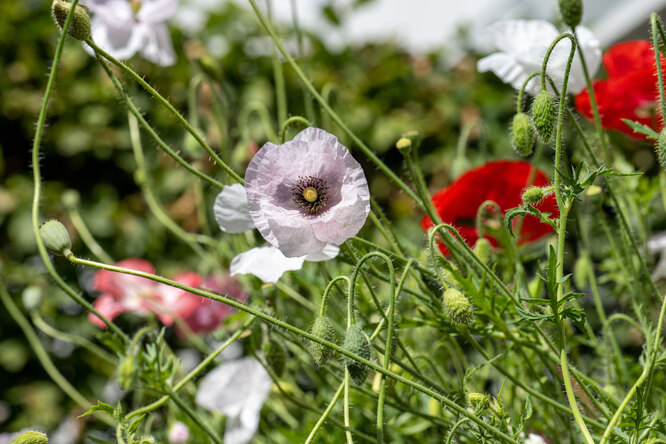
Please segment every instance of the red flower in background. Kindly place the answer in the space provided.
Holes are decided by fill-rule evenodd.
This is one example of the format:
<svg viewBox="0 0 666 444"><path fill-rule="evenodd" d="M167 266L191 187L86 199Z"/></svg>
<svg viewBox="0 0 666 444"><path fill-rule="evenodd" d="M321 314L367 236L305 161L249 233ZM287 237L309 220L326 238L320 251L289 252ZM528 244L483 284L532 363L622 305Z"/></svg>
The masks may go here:
<svg viewBox="0 0 666 444"><path fill-rule="evenodd" d="M594 81L593 86L603 127L607 129L615 129L636 138L645 139L645 135L634 133L632 129L620 119L624 118L639 122L657 131L663 127L657 116L658 93L654 49L649 41L632 41L614 45L603 57L603 62L608 76L606 80ZM593 119L588 90L584 90L575 97L575 106L578 111L589 119ZM664 66L666 60L662 57L662 66Z"/></svg>
<svg viewBox="0 0 666 444"><path fill-rule="evenodd" d="M527 186L532 168L530 163L522 161L494 161L469 171L460 176L451 184L434 195L432 201L438 213L444 222L455 226L468 245L473 246L479 238L475 224L478 207L486 200L494 201L501 208L503 215L506 210L519 206L522 202L522 193ZM520 231L519 244L535 241L552 232L552 227L539 221L536 216L525 216ZM554 196L550 195L536 205L539 210L553 214L556 218L559 213ZM537 186L550 185L547 177L540 169L536 174L532 185ZM426 215L420 223L425 231L433 226L431 219ZM493 245L497 245L496 239L488 235L484 235ZM440 243L440 248L443 253L448 255L448 250ZM514 221L514 227L519 222L517 217Z"/></svg>

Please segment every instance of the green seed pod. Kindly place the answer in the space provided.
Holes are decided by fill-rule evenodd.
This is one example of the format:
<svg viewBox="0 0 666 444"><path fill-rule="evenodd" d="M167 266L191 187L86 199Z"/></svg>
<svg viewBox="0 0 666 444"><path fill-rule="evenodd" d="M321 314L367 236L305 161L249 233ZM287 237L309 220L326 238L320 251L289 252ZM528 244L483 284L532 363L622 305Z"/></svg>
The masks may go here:
<svg viewBox="0 0 666 444"><path fill-rule="evenodd" d="M582 0L558 0L560 12L562 16L564 23L571 28L575 28L577 26L581 23L583 9Z"/></svg>
<svg viewBox="0 0 666 444"><path fill-rule="evenodd" d="M133 386L137 379L139 371L137 360L131 353L123 358L120 362L118 366L118 383L120 387L124 390L129 390Z"/></svg>
<svg viewBox="0 0 666 444"><path fill-rule="evenodd" d="M458 290L453 288L448 288L443 295L443 300L445 307L445 314L455 323L468 325L472 323L474 316L473 307L467 298Z"/></svg>
<svg viewBox="0 0 666 444"><path fill-rule="evenodd" d="M475 255L479 258L479 260L485 264L489 263L491 256L491 244L487 239L482 237L478 239L475 245L473 250Z"/></svg>
<svg viewBox="0 0 666 444"><path fill-rule="evenodd" d="M88 15L87 8L77 4L68 30L68 35L77 40L85 40L91 37L91 28L90 19ZM52 5L52 15L57 25L62 29L65 23L68 14L73 4L59 0L55 0Z"/></svg>
<svg viewBox="0 0 666 444"><path fill-rule="evenodd" d="M281 344L270 339L263 344L262 350L267 363L275 373L279 377L283 375L286 367L286 353Z"/></svg>
<svg viewBox="0 0 666 444"><path fill-rule="evenodd" d="M331 320L326 316L319 316L314 321L310 330L311 334L327 341L335 343L336 341L336 334ZM309 340L309 345L310 351L317 366L323 366L333 353L333 350L325 346Z"/></svg>
<svg viewBox="0 0 666 444"><path fill-rule="evenodd" d="M512 123L512 145L517 154L523 157L526 157L532 154L535 140L534 131L529 118L525 113L520 112L514 115Z"/></svg>
<svg viewBox="0 0 666 444"><path fill-rule="evenodd" d="M551 138L555 126L556 112L556 105L554 97L547 90L541 90L536 96L532 105L532 114L534 126L537 132L537 133L544 143L548 143Z"/></svg>
<svg viewBox="0 0 666 444"><path fill-rule="evenodd" d="M468 402L475 408L480 409L485 409L489 404L489 395L474 392L467 395Z"/></svg>
<svg viewBox="0 0 666 444"><path fill-rule="evenodd" d="M544 198L544 192L542 188L533 186L529 186L523 193L522 198L523 203L536 204Z"/></svg>
<svg viewBox="0 0 666 444"><path fill-rule="evenodd" d="M371 346L369 340L361 328L356 325L352 325L347 331L343 345L344 349L368 360L370 359L370 352ZM345 365L349 372L353 382L358 385L362 384L366 379L370 369L365 365L360 363L346 356L344 358Z"/></svg>
<svg viewBox="0 0 666 444"><path fill-rule="evenodd" d="M10 441L10 444L48 444L48 438L46 434L36 431L28 431L19 435Z"/></svg>
<svg viewBox="0 0 666 444"><path fill-rule="evenodd" d="M655 149L655 153L658 160L663 169L666 169L666 127L660 132Z"/></svg>
<svg viewBox="0 0 666 444"><path fill-rule="evenodd" d="M71 250L71 240L66 228L62 223L55 219L49 219L41 225L39 230L41 238L47 248L54 254L59 255L63 255L67 250Z"/></svg>

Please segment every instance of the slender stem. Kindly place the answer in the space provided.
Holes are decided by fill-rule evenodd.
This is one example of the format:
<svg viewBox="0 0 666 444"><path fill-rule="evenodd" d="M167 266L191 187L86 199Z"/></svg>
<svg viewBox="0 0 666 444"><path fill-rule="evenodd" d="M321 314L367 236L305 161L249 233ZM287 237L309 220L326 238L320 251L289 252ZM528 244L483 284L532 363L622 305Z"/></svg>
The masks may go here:
<svg viewBox="0 0 666 444"><path fill-rule="evenodd" d="M452 428L450 430L448 434L446 439L445 444L451 444L456 431L456 430L466 422L469 420L467 418L463 418L454 424Z"/></svg>
<svg viewBox="0 0 666 444"><path fill-rule="evenodd" d="M344 379L343 383L344 387L344 398L343 402L344 412L344 425L346 430L345 432L346 440L347 444L353 444L353 439L351 431L350 416L350 401L349 397L350 387L350 376L348 368L345 365L344 375Z"/></svg>
<svg viewBox="0 0 666 444"><path fill-rule="evenodd" d="M68 215L71 221L86 247L101 261L107 263L113 263L114 261L112 257L104 250L94 238L92 234L89 230L85 222L80 215L77 209L72 209L68 211Z"/></svg>
<svg viewBox="0 0 666 444"><path fill-rule="evenodd" d="M341 395L347 383L345 380L340 385L338 389L332 399L330 403L317 422L306 440L304 444L310 444L313 440L317 432L326 420L330 414ZM344 427L349 427L346 423Z"/></svg>
<svg viewBox="0 0 666 444"><path fill-rule="evenodd" d="M191 407L184 402L176 393L171 387L166 387L165 389L170 399L172 399L177 406L200 428L204 431L215 444L223 444L223 442L204 420L195 412L193 411Z"/></svg>
<svg viewBox="0 0 666 444"><path fill-rule="evenodd" d="M287 119L283 121L281 128L280 135L280 139L281 143L285 143L286 133L288 127L297 123L302 125L306 127L311 127L312 125L309 120L305 119L304 117L298 116L292 116Z"/></svg>
<svg viewBox="0 0 666 444"><path fill-rule="evenodd" d="M282 62L276 48L273 48L272 64L273 68L273 75L274 79L277 109L277 120L278 128L287 118L287 96L286 92L284 74ZM272 0L265 0L268 13L269 20L272 20Z"/></svg>

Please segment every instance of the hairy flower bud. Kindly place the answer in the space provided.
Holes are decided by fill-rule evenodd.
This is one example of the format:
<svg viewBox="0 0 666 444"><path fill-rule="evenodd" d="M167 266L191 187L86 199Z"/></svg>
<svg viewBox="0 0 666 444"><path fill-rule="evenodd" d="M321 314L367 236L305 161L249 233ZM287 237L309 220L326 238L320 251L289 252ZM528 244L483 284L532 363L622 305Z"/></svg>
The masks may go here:
<svg viewBox="0 0 666 444"><path fill-rule="evenodd" d="M535 204L542 200L545 194L542 188L533 186L529 186L523 193L522 198L522 202L530 204Z"/></svg>
<svg viewBox="0 0 666 444"><path fill-rule="evenodd" d="M47 248L54 254L59 255L63 255L66 251L71 249L71 240L66 228L62 223L55 219L51 219L46 221L40 226L39 230L41 238Z"/></svg>
<svg viewBox="0 0 666 444"><path fill-rule="evenodd" d="M655 153L658 160L662 168L666 169L666 127L660 131L655 149Z"/></svg>
<svg viewBox="0 0 666 444"><path fill-rule="evenodd" d="M514 115L512 123L512 145L517 154L523 157L529 156L533 151L533 147L535 139L533 127L528 116L524 112L520 112Z"/></svg>
<svg viewBox="0 0 666 444"><path fill-rule="evenodd" d="M545 90L541 90L536 96L532 104L532 115L535 128L537 133L544 143L548 143L551 138L555 126L556 110L556 105L555 100L551 93Z"/></svg>
<svg viewBox="0 0 666 444"><path fill-rule="evenodd" d="M86 7L77 4L75 8L69 28L68 33L72 38L83 41L91 37L91 24ZM68 14L72 7L72 4L61 0L55 0L52 5L52 15L57 25L62 29L65 23Z"/></svg>
<svg viewBox="0 0 666 444"><path fill-rule="evenodd" d="M313 335L330 342L335 342L336 336L332 321L326 316L319 316L314 321L310 331ZM316 342L310 341L309 346L310 351L317 366L321 366L324 365L331 355L333 350Z"/></svg>
<svg viewBox="0 0 666 444"><path fill-rule="evenodd" d="M48 444L48 438L46 434L36 431L28 431L16 436L12 441L11 439L10 444Z"/></svg>
<svg viewBox="0 0 666 444"><path fill-rule="evenodd" d="M453 288L448 288L443 295L443 300L445 307L445 313L454 323L469 325L473 320L474 316L473 307L467 298L458 290Z"/></svg>
<svg viewBox="0 0 666 444"><path fill-rule="evenodd" d="M396 149L404 156L408 156L411 152L412 148L412 144L411 140L405 137L401 137L396 143Z"/></svg>
<svg viewBox="0 0 666 444"><path fill-rule="evenodd" d="M491 254L491 245L489 241L485 238L479 238L474 246L473 253L478 257L480 261L487 265L490 260Z"/></svg>
<svg viewBox="0 0 666 444"><path fill-rule="evenodd" d="M267 363L275 373L279 377L283 375L285 370L287 354L281 344L273 340L269 340L264 343L262 350Z"/></svg>
<svg viewBox="0 0 666 444"><path fill-rule="evenodd" d="M344 349L361 357L368 360L370 359L370 350L371 348L369 340L361 328L356 325L352 325L347 331L343 345ZM366 379L370 369L364 364L362 364L349 357L345 356L344 359L345 365L349 372L351 378L354 383L358 385L362 384Z"/></svg>
<svg viewBox="0 0 666 444"><path fill-rule="evenodd" d="M125 390L129 390L134 384L136 382L139 371L139 368L136 359L131 353L123 358L120 362L118 366L118 383L121 389Z"/></svg>
<svg viewBox="0 0 666 444"><path fill-rule="evenodd" d="M472 392L467 395L468 402L475 408L482 409L487 407L489 403L490 396L482 393Z"/></svg>
<svg viewBox="0 0 666 444"><path fill-rule="evenodd" d="M560 12L562 16L564 23L571 28L575 28L577 26L581 23L583 8L582 4L582 0L558 0Z"/></svg>

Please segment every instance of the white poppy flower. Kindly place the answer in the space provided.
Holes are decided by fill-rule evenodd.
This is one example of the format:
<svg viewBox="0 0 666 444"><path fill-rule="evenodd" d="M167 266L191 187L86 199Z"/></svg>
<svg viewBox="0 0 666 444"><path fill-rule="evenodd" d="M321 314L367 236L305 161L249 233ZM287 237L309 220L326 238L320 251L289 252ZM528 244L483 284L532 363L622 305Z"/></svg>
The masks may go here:
<svg viewBox="0 0 666 444"><path fill-rule="evenodd" d="M486 28L487 37L499 51L478 61L477 68L479 72L493 71L503 82L511 84L515 89L520 89L528 76L541 70L543 59L548 48L560 33L551 23L543 20L508 20L495 23ZM578 41L586 61L590 76L594 76L601 64L601 50L599 41L588 28L579 25L576 29ZM561 88L571 45L570 39L565 39L557 44L549 59L547 72L557 86ZM576 54L569 77L568 88L569 93L577 93L586 86L582 65ZM525 91L534 96L540 89L540 77L536 76L528 84Z"/></svg>
<svg viewBox="0 0 666 444"><path fill-rule="evenodd" d="M165 22L173 16L178 5L178 0L87 0L86 5L93 14L91 24L93 41L100 47L115 57L123 60L131 58L135 53L140 52L143 57L152 62L165 67L174 64L176 59L169 33ZM87 51L92 52L89 47L85 45Z"/></svg>
<svg viewBox="0 0 666 444"><path fill-rule="evenodd" d="M225 444L244 444L250 442L258 427L261 409L265 400L270 392L272 381L269 375L260 363L254 357L246 357L241 359L224 363L207 374L201 381L195 398L197 403L208 410L215 411L227 416L224 440Z"/></svg>
<svg viewBox="0 0 666 444"><path fill-rule="evenodd" d="M531 433L527 438L525 441L525 444L548 444L546 440L540 435Z"/></svg>

